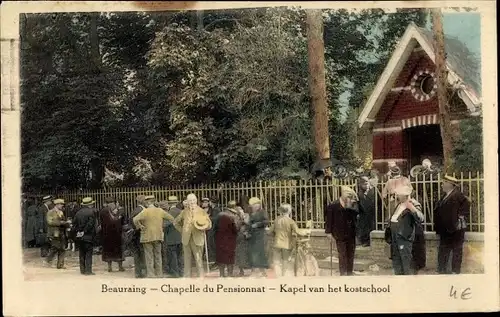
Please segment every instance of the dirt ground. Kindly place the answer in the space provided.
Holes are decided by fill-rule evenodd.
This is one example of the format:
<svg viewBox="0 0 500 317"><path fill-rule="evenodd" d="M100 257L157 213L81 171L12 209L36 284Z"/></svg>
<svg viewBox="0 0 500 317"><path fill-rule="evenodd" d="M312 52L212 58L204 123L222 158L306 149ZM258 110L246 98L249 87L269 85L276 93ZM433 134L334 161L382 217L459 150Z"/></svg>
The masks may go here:
<svg viewBox="0 0 500 317"><path fill-rule="evenodd" d="M33 281L37 281L52 280L78 277L86 279L100 279L104 277L107 279L119 279L126 278L135 279L134 274L133 257L127 257L124 263L125 272L119 272L116 262L113 265L113 272L108 272L106 263L102 261L100 255L94 255L93 262L93 271L97 274L92 276L84 276L79 273L79 269L78 252L67 251L65 261L66 269L62 270L56 269L56 259L53 260L52 268L44 266L44 258L40 258L40 251L37 247L36 249L24 249L24 275L26 280ZM386 275L393 275L392 270L381 266L377 271L373 271L353 272L357 275L363 276ZM214 269L205 277L210 278L219 278L219 273L217 269ZM320 276L331 276L330 269L320 269ZM333 272L334 277L339 275L337 264L334 265ZM268 277L273 279L274 273L271 268L268 272ZM247 269L245 278L250 277L250 271ZM432 274L432 272L421 272L425 274Z"/></svg>

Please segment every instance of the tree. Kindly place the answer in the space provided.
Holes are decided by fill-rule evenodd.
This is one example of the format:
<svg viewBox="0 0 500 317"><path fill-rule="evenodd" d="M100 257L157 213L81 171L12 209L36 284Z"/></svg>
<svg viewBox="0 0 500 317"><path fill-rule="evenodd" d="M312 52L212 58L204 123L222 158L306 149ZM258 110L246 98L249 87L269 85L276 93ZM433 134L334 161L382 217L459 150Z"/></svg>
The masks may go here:
<svg viewBox="0 0 500 317"><path fill-rule="evenodd" d="M308 170L315 155L309 74L306 11L295 8L260 8L243 10L181 11L90 14L82 13L27 15L21 16L22 167L25 187L72 188L102 186L102 174L116 175L120 186L184 184L282 178ZM374 82L394 44L406 27L408 21L419 17L419 11L404 11L388 15L380 10L347 11L343 10L322 10L324 46L326 120L330 139L330 156L343 161L352 161L352 120L343 123L338 96L350 91L349 106L358 105L362 90ZM372 25L380 31L373 32Z"/></svg>
<svg viewBox="0 0 500 317"><path fill-rule="evenodd" d="M452 167L453 163L453 155L454 135L452 129L449 112L450 112L447 95L448 93L448 75L446 63L446 58L444 36L441 12L439 8L437 9L432 9L433 26L434 36L435 59L437 87L437 93L439 108L440 127L443 146L444 165L445 171L449 171Z"/></svg>
<svg viewBox="0 0 500 317"><path fill-rule="evenodd" d="M454 165L457 170L464 171L483 171L483 140L482 117L478 117L471 117L460 122L460 138L457 138L454 145Z"/></svg>
<svg viewBox="0 0 500 317"><path fill-rule="evenodd" d="M309 79L309 86L311 98L311 105L313 116L313 129L314 140L316 151L316 159L325 161L330 159L330 149L328 123L328 110L326 94L324 46L323 37L323 21L322 10L307 10L307 29L308 51Z"/></svg>

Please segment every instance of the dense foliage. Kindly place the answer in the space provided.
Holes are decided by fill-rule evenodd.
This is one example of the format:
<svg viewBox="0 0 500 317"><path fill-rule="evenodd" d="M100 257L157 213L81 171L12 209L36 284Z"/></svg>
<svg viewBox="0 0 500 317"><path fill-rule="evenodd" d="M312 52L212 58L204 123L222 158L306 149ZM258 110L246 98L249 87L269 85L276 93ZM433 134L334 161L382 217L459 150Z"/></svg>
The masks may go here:
<svg viewBox="0 0 500 317"><path fill-rule="evenodd" d="M219 181L236 181L289 176L309 168L314 159L309 99L305 16L303 11L287 8L193 12L127 13L77 13L21 15L22 127L22 169L25 188L56 188L101 187L107 170L122 174L114 185L205 183ZM368 88L373 86L396 43L410 21L423 25L424 14L416 9L387 14L380 10L350 12L343 10L325 10L324 15L324 31L332 157L348 162L358 159L353 154L353 121L343 121L344 114L339 97L343 94L350 96L345 107L352 108L360 106Z"/></svg>

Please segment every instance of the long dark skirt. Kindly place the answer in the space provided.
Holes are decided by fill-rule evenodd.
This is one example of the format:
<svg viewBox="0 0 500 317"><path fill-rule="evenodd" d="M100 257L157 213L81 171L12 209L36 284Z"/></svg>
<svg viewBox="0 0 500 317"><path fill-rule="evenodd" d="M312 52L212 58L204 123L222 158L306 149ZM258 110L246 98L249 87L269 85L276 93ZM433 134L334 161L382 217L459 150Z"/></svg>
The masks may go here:
<svg viewBox="0 0 500 317"><path fill-rule="evenodd" d="M418 228L418 226L415 230L415 237L412 248L412 253L413 267L416 272L426 267L426 245L424 233L422 227Z"/></svg>
<svg viewBox="0 0 500 317"><path fill-rule="evenodd" d="M249 254L248 239L246 239L241 231L238 234L236 242L235 261L236 264L239 268L244 269L250 268L249 258Z"/></svg>

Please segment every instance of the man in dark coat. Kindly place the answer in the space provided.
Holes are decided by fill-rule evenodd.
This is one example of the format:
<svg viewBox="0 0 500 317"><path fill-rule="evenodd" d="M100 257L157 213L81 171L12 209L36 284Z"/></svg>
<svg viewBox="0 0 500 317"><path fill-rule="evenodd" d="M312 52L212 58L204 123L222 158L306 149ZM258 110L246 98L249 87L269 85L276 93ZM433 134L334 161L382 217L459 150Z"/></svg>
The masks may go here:
<svg viewBox="0 0 500 317"><path fill-rule="evenodd" d="M462 256L466 224L466 218L470 209L470 202L458 188L459 183L456 178L446 175L443 180L442 187L445 194L443 198L438 202L433 214L434 218L434 228L437 235L439 235L440 241L438 252L438 274L460 274L462 261ZM451 253L451 272L448 266Z"/></svg>
<svg viewBox="0 0 500 317"><path fill-rule="evenodd" d="M145 195L139 195L136 199L138 204L136 208L132 212L130 216L129 222L129 226L135 231L130 244L130 249L133 255L134 259L134 269L136 278L146 278L146 267L144 255L144 251L142 245L140 241L140 231L133 222L133 218L138 215L141 211L145 209L144 204Z"/></svg>
<svg viewBox="0 0 500 317"><path fill-rule="evenodd" d="M165 220L164 240L165 256L165 263L164 267L167 274L171 275L172 277L179 278L183 276L183 268L182 239L181 234L174 226L173 221ZM171 196L167 199L170 206L167 211L175 218L180 214L183 209L176 196Z"/></svg>
<svg viewBox="0 0 500 317"><path fill-rule="evenodd" d="M377 207L376 204L381 202L380 196L377 202L376 195L376 188L372 187L368 178L365 176L360 179L359 183L358 196L359 200L358 204L359 210L359 217L357 223L357 236L360 243L363 247L370 247L370 234L375 228L375 221L376 223L375 215Z"/></svg>
<svg viewBox="0 0 500 317"><path fill-rule="evenodd" d="M97 211L95 208L95 201L90 197L86 197L82 199L82 207L76 214L73 223L73 235L78 246L80 267L80 273L84 275L94 275L92 268L93 249L96 239L96 234L97 218L96 220Z"/></svg>
<svg viewBox="0 0 500 317"><path fill-rule="evenodd" d="M337 248L339 263L340 276L353 275L354 258L356 243L356 225L357 211L354 203L357 201L357 195L350 187L342 186L341 189L341 197L336 201L328 205L325 212L325 233L332 244L334 239L335 240Z"/></svg>
<svg viewBox="0 0 500 317"><path fill-rule="evenodd" d="M37 243L41 248L41 257L47 257L50 247L50 243L47 236L48 226L46 216L48 212L53 209L52 196L46 196L42 198L42 204L38 207L37 222Z"/></svg>
<svg viewBox="0 0 500 317"><path fill-rule="evenodd" d="M120 212L118 203L115 201L114 197L107 197L105 201L106 203L105 207L101 209L100 214L101 231L102 251L102 260L108 263L108 272L112 272L112 262L118 262L119 271L125 271L123 264L124 259L123 254L123 238L122 233L125 222L125 216Z"/></svg>
<svg viewBox="0 0 500 317"><path fill-rule="evenodd" d="M211 230L206 231L207 237L208 260L212 263L212 268L217 266L216 258L215 243L215 234L213 226ZM218 208L214 208L214 203L208 198L202 198L201 204L201 208L205 210L209 216L213 224L218 214L221 210Z"/></svg>

